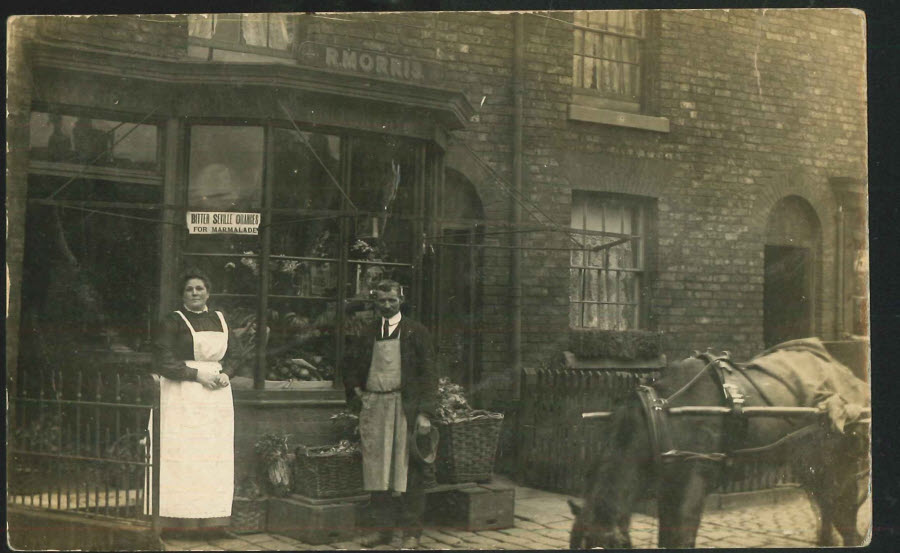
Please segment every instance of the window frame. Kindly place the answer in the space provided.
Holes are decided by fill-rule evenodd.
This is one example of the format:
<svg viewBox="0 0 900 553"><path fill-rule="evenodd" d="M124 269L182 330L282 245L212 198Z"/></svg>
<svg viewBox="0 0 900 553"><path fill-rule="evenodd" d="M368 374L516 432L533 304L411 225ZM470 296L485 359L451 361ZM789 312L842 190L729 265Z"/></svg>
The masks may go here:
<svg viewBox="0 0 900 553"><path fill-rule="evenodd" d="M614 331L646 330L650 328L649 320L650 282L652 271L650 264L654 249L653 242L655 234L654 224L655 218L655 202L653 198L627 194L587 190L572 190L571 212L574 217L577 209L584 213L591 200L597 201L594 206L605 210L604 204L613 201L624 204L621 208L634 210L638 221L632 223L632 228L637 227L637 232L626 233L609 231L605 229L595 230L586 228L586 220L583 216L581 227L569 227L585 236L604 236L630 240L637 242L633 254L636 267L611 268L586 263L594 248L588 246L586 240L581 250L572 250L570 254L569 269L570 273L570 288L572 284L572 272L580 272L577 281L581 283L581 290L570 289L569 300L570 309L569 313L570 327L577 329L601 329L584 325L588 305L634 306L633 319L626 328L608 329ZM586 274L593 269L600 275L625 272L636 274L633 289L637 299L632 302L587 300L585 292ZM576 264L572 259L577 251L582 253L582 264ZM578 306L578 324L573 324L573 310Z"/></svg>
<svg viewBox="0 0 900 553"><path fill-rule="evenodd" d="M300 30L297 17L293 14L285 14L290 28L294 33L284 49L267 46L248 45L238 22L239 28L238 42L234 42L216 38L215 31L210 39L190 35L190 29L188 29L188 42L189 46L208 48L208 59L213 61L214 51L219 50L269 57L285 58L291 60L295 58L294 52L297 42L297 34ZM215 13L211 14L189 14L193 15L210 15L214 21L216 17L223 15L240 15L243 19L244 13L236 14L226 14ZM268 44L268 20L266 26ZM273 14L265 13L267 17ZM252 16L261 14L248 14Z"/></svg>
<svg viewBox="0 0 900 553"><path fill-rule="evenodd" d="M573 82L573 96L587 96L584 100L597 106L639 112L643 104L645 74L647 67L646 50L648 18L644 12L639 11L635 14L640 18L640 35L616 30L594 27L590 25L590 15L596 12L586 10L573 14L573 18L577 18L579 13L584 13L588 19L588 25L573 22ZM596 87L587 87L583 85L586 59L591 59L598 63L606 61L617 66L630 66L636 68L632 76L635 94L613 92ZM625 41L636 41L635 54L637 58L636 62L605 56L603 49L607 37L616 37L620 40L619 48L623 47ZM585 47L588 34L596 36L601 47L601 54L597 56L587 53ZM582 79L576 79L576 66L580 63ZM578 49L578 33L580 33L581 50ZM625 81L621 79L616 85L619 86ZM637 10L618 10L624 12ZM599 81L604 74L600 73Z"/></svg>
<svg viewBox="0 0 900 553"><path fill-rule="evenodd" d="M277 301L288 300L328 302L336 304L335 360L333 389L342 389L346 364L344 353L348 333L345 324L347 318L346 307L366 300L347 294L346 285L355 281L355 267L370 264L403 266L409 269L414 293L406 302L413 313L421 308L418 291L422 286L422 263L420 250L412 238L409 262L376 262L352 258L349 249L352 232L352 219L360 215L352 211L346 199L342 196L340 210L330 210L280 207L272 205L274 181L274 143L275 129L293 130L338 136L340 140L340 170L333 175L350 196L354 137L379 138L384 134L298 123L296 127L287 121L203 117L186 119L183 130L184 172L178 197L182 210L197 209L188 205L189 190L190 134L193 126L263 126L263 165L261 219L259 238L259 253L255 256L259 267L259 286L254 294L224 294L213 291L211 298L224 297L256 298L258 326L265 324L270 298ZM273 215L324 215L331 215L341 220L338 257L320 259L337 265L338 286L335 297L287 297L272 293L269 262L294 259L309 260L306 256L284 256L272 253L270 223ZM430 157L437 155L425 140L397 135L399 139L406 141L417 150L414 158L416 166L413 175L413 213L393 216L411 221L415 237L423 234L426 217L425 189L431 186L424 167ZM258 340L254 377L254 390L264 390L266 370L266 348L263 340ZM178 229L177 258L181 266L198 253L186 250L187 228ZM202 255L235 258L246 257L239 254L222 253Z"/></svg>

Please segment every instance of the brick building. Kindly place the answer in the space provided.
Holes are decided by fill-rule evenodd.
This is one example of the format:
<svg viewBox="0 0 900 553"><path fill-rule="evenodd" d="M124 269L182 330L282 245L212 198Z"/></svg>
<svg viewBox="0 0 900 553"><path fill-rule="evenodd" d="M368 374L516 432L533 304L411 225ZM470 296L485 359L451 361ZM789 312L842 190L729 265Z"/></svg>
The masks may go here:
<svg viewBox="0 0 900 553"><path fill-rule="evenodd" d="M518 391L519 369L546 363L587 331L614 342L622 336L660 336L659 352L674 360L710 345L744 359L779 341L813 334L834 342L867 333L865 20L853 10L715 10L711 11L358 14L27 17L10 20L7 170L9 301L7 360L12 388L34 362L34 335L61 330L63 340L90 342L79 355L111 348L140 367L149 361L141 350L152 322L178 302L168 284L185 264L199 265L212 274L216 305L270 330L269 350L250 343L244 406L303 399L295 408L311 439L326 439L317 416L338 409L345 339L364 316L370 280L388 275L406 286L408 308L433 329L445 373L475 390L484 405L502 406ZM257 213L258 234L210 234L185 221L186 213ZM284 359L296 356L312 360L325 384L274 385L292 374ZM247 435L285 418L272 413L255 420Z"/></svg>

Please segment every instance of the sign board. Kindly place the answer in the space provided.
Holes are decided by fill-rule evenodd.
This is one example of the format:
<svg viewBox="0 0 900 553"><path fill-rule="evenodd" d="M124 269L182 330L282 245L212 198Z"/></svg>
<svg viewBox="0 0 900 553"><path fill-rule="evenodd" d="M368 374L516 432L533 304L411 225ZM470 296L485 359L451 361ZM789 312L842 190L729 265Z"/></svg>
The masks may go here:
<svg viewBox="0 0 900 553"><path fill-rule="evenodd" d="M260 213L232 212L198 212L188 211L186 215L186 223L190 234L230 234L257 235L260 221Z"/></svg>
<svg viewBox="0 0 900 553"><path fill-rule="evenodd" d="M298 59L303 63L314 66L406 82L421 83L433 83L442 79L442 69L440 65L423 60L360 49L328 45L310 42L304 42L299 45Z"/></svg>

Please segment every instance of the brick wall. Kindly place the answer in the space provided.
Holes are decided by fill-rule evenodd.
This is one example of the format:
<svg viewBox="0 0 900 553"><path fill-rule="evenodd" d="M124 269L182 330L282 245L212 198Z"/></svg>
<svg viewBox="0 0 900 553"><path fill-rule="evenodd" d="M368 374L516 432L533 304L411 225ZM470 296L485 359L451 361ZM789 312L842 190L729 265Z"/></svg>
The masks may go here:
<svg viewBox="0 0 900 553"><path fill-rule="evenodd" d="M24 229L27 192L27 176L31 90L31 72L27 62L26 39L35 32L35 22L33 18L14 17L7 20L7 110L6 119L7 139L6 172L5 176L7 209L6 262L7 293L6 346L7 390L15 390L15 379L19 346L18 341L20 320L22 268L25 240L24 232L9 232L9 229Z"/></svg>
<svg viewBox="0 0 900 553"><path fill-rule="evenodd" d="M815 325L820 336L834 337L834 219L836 206L827 182L830 176L865 176L864 20L850 10L770 10L660 11L646 54L651 75L644 100L650 114L670 119L669 134L568 120L567 114L572 88L572 29L567 24L532 15L525 16L524 190L533 211L562 225L569 224L572 188L648 195L657 199L658 252L655 257L649 325L665 332L665 350L670 359L683 358L693 349L710 346L731 350L741 359L762 350L763 251L769 214L777 202L790 195L800 196L814 214L821 234ZM511 14L435 13L360 17L347 15L353 22L309 21L305 39L426 59L444 64L444 87L462 89L478 112L467 129L453 133L505 180L511 182L511 74L513 35ZM568 322L567 251L523 251L523 360L526 365L538 364L565 345ZM485 250L484 311L484 375L498 394L512 390L508 370L509 256L506 250ZM505 220L510 216L510 199L487 177L475 183L489 219ZM564 234L547 232L523 236L523 246L565 249L572 244ZM571 22L571 14L559 13L552 16ZM487 243L508 244L505 237Z"/></svg>
<svg viewBox="0 0 900 553"><path fill-rule="evenodd" d="M81 46L159 57L174 58L185 56L187 49L187 20L185 16L156 15L118 15L114 16L94 15L52 16L35 18L38 26L38 38L42 40L55 41L63 41Z"/></svg>
<svg viewBox="0 0 900 553"><path fill-rule="evenodd" d="M673 360L708 346L730 350L743 359L762 349L763 252L769 215L780 200L790 195L801 197L820 226L821 249L815 325L820 336L835 337L835 203L827 180L831 177L866 178L864 19L851 10L770 10L656 11L655 32L648 42L648 86L644 100L649 114L670 119L668 134L567 119L572 87L572 28L565 23L530 14L525 16L524 193L540 217L568 226L573 188L636 194L656 198L658 249L654 259L649 325L665 333L665 353ZM512 203L489 172L512 182L512 91L513 17L509 14L473 13L412 13L375 15L338 14L332 18L302 16L299 39L425 59L443 66L443 80L429 84L463 91L477 111L466 130L454 131L448 153L448 167L472 176L489 220L508 221ZM526 365L537 365L565 345L569 306L567 290L570 240L562 232L523 234L523 246L557 249L523 251L523 360ZM43 29L45 36L65 37L80 44L171 57L185 54L186 24L183 18L147 17L50 18ZM511 390L509 342L509 249L485 248L483 290L483 380L500 396ZM509 235L492 235L485 240L490 245L509 245ZM572 20L564 11L552 17ZM526 212L524 222L535 222Z"/></svg>

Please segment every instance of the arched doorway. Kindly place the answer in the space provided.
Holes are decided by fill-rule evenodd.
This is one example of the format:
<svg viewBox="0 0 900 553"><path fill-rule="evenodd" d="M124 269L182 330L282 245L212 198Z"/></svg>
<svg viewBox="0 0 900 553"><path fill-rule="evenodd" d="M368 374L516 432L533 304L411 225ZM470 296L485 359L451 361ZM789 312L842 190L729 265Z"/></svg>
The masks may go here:
<svg viewBox="0 0 900 553"><path fill-rule="evenodd" d="M797 196L788 196L779 201L773 208L768 218L764 254L764 343L767 348L787 340L816 335L820 328L820 310L818 305L821 276L821 251L822 239L820 222L811 205L805 200Z"/></svg>
<svg viewBox="0 0 900 553"><path fill-rule="evenodd" d="M438 236L435 309L436 339L438 362L442 375L450 377L453 382L463 385L466 389L474 391L480 378L480 330L482 248L478 247L483 238L480 222L485 218L481 201L473 185L460 173L447 168L439 200L437 222Z"/></svg>

